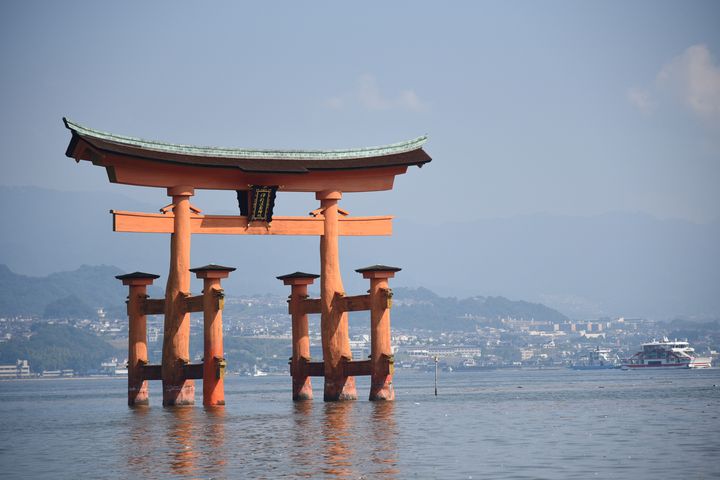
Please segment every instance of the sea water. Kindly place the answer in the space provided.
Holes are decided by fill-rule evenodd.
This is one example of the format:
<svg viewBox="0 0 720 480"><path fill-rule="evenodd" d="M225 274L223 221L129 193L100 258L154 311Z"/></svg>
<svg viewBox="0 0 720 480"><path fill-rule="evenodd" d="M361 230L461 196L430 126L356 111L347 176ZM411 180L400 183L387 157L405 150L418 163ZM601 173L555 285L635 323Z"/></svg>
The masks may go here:
<svg viewBox="0 0 720 480"><path fill-rule="evenodd" d="M395 478L602 479L720 478L720 370L571 371L573 370L510 370L440 373L437 398L433 386L433 373L399 370L395 375L396 402L386 403L367 402L368 378L358 378L358 402L322 403L322 378L313 378L316 401L292 403L289 376L226 377L226 407L206 410L202 406L162 409L159 382L151 383L151 408L129 409L126 405L126 379L17 380L0 382L0 478L18 478L353 478L386 479ZM201 382L197 381L197 402L201 404Z"/></svg>

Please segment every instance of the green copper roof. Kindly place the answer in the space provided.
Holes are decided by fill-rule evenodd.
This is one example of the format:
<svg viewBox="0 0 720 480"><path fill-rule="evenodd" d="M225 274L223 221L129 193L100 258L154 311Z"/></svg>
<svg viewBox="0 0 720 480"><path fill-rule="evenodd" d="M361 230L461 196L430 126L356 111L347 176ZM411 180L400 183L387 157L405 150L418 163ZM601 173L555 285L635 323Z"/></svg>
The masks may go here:
<svg viewBox="0 0 720 480"><path fill-rule="evenodd" d="M411 152L419 149L427 142L427 136L422 136L408 141L381 146L352 149L328 150L290 150L208 147L166 143L113 134L92 129L63 118L66 127L79 136L89 140L94 139L123 146L169 154L197 157L248 159L260 160L264 159L283 160L333 160L381 157Z"/></svg>

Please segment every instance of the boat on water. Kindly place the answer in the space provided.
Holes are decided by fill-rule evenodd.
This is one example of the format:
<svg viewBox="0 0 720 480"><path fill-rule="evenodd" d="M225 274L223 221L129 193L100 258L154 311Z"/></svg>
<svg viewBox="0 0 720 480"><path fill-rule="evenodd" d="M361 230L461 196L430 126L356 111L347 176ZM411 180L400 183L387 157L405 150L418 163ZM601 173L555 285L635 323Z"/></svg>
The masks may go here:
<svg viewBox="0 0 720 480"><path fill-rule="evenodd" d="M650 342L642 344L642 350L623 362L622 369L657 367L670 368L711 368L711 357L700 357L696 355L694 348L690 347L688 341L671 341L665 336L662 340L654 340Z"/></svg>
<svg viewBox="0 0 720 480"><path fill-rule="evenodd" d="M616 369L622 367L617 356L612 354L610 349L597 347L594 349L589 351L576 362L569 367L576 370Z"/></svg>
<svg viewBox="0 0 720 480"><path fill-rule="evenodd" d="M267 376L268 374L268 373L261 370L256 366L258 365L254 365L252 376L257 377L263 376Z"/></svg>

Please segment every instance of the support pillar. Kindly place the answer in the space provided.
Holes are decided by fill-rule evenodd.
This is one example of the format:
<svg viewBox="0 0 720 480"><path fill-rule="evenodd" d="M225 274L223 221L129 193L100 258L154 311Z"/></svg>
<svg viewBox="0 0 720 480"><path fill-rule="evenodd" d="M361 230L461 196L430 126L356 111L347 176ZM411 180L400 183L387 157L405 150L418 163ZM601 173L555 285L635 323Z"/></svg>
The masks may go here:
<svg viewBox="0 0 720 480"><path fill-rule="evenodd" d="M321 201L321 209L324 219L324 231L320 241L321 273L321 327L325 378L324 391L324 401L355 400L357 397L354 377L345 376L344 363L353 359L349 343L348 322L347 313L333 307L333 300L336 294L344 294L344 289L340 272L338 248L338 202L342 197L342 193L338 191L324 191L316 193L316 199Z"/></svg>
<svg viewBox="0 0 720 480"><path fill-rule="evenodd" d="M178 186L167 189L168 195L172 197L172 209L174 216L174 228L171 238L170 264L165 297L165 312L162 364L163 406L194 405L194 381L185 379L183 366L190 362L189 348L190 332L190 317L185 308L184 298L189 296L190 284L190 253L191 231L190 219L191 215L189 197L194 195L194 188L189 186Z"/></svg>
<svg viewBox="0 0 720 480"><path fill-rule="evenodd" d="M275 277L291 287L291 294L288 301L292 322L292 356L290 360L290 368L292 379L292 397L294 401L312 400L313 396L312 387L307 365L311 361L308 321L308 316L300 303L308 297L308 288L319 275L296 272L291 274Z"/></svg>
<svg viewBox="0 0 720 480"><path fill-rule="evenodd" d="M228 277L235 268L212 264L189 270L196 274L197 278L203 279L204 346L203 371L203 403L204 407L224 406L224 377L226 365L224 355L222 321L222 311L224 304L224 292L221 286L221 279Z"/></svg>
<svg viewBox="0 0 720 480"><path fill-rule="evenodd" d="M147 286L160 276L141 272L135 272L130 274L120 275L115 277L123 282L123 285L129 286L129 293L127 303L127 310L129 319L128 332L128 406L134 406L149 405L148 382L144 379L143 368L148 362L146 317L144 309L144 303L147 296Z"/></svg>
<svg viewBox="0 0 720 480"><path fill-rule="evenodd" d="M365 278L370 279L371 329L371 384L369 400L374 401L387 401L394 400L394 389L392 383L394 368L394 360L391 343L390 312L392 293L388 285L388 279L393 278L395 273L402 269L381 264L356 270Z"/></svg>

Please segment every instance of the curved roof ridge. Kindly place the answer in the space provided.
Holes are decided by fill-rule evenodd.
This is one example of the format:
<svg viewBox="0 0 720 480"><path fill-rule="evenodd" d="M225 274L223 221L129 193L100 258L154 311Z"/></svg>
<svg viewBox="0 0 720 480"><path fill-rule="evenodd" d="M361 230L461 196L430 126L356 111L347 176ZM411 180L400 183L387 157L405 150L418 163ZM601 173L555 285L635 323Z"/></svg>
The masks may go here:
<svg viewBox="0 0 720 480"><path fill-rule="evenodd" d="M114 134L83 126L64 117L63 121L66 127L74 133L80 135L94 138L122 145L132 146L144 149L167 153L197 156L258 159L316 160L321 159L366 158L399 154L413 151L421 148L429 138L425 135L402 142L378 146L348 149L316 150L251 149L186 145L146 140L134 137Z"/></svg>

